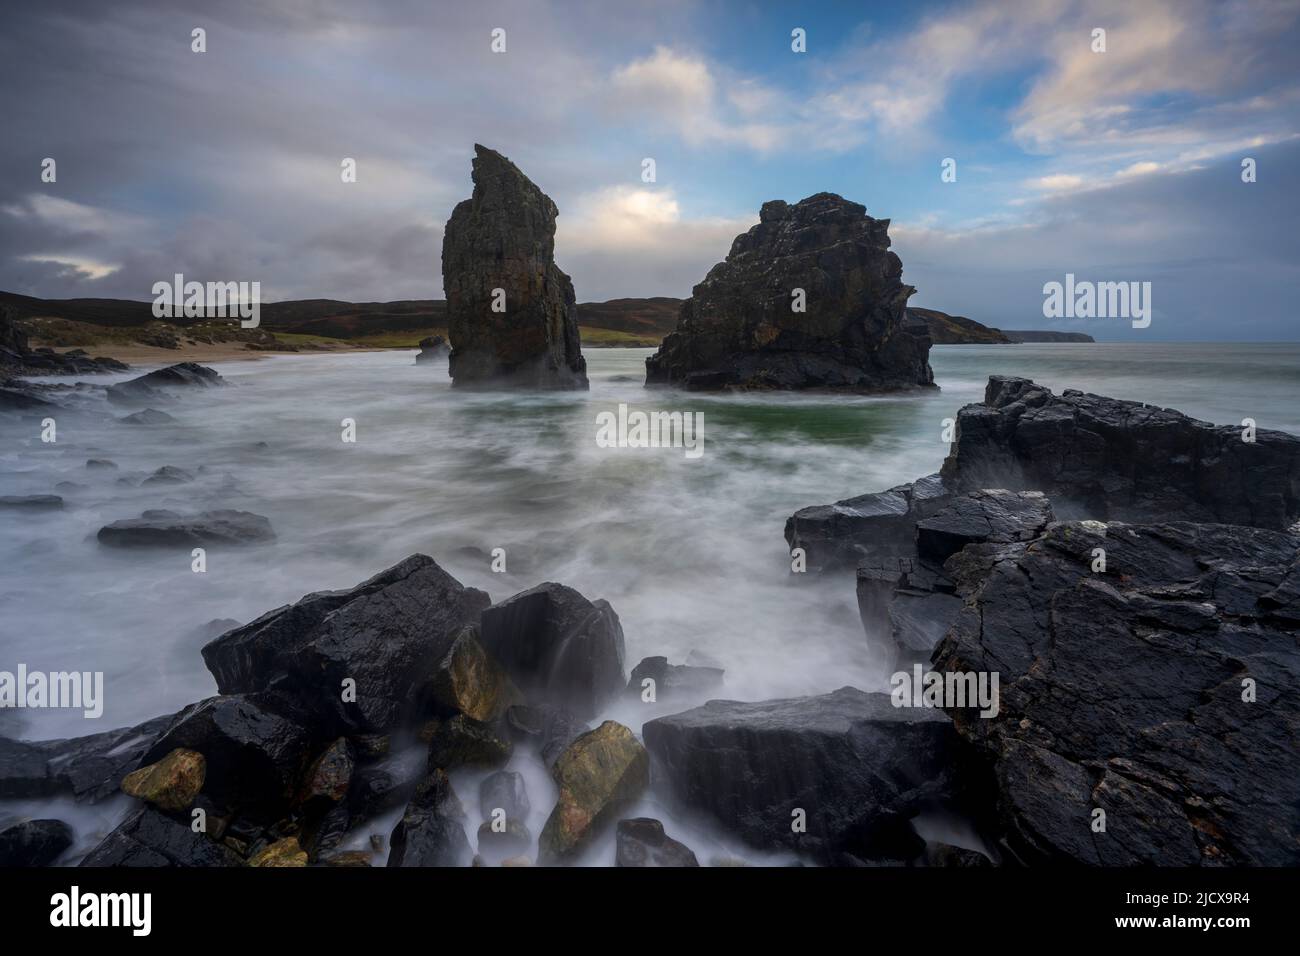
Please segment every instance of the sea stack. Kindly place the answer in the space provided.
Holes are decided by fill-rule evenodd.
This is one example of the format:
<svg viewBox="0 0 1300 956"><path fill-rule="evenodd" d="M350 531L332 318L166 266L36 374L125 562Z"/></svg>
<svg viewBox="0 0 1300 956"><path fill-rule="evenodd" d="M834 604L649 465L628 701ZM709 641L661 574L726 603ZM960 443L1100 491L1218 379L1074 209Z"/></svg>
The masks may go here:
<svg viewBox="0 0 1300 956"><path fill-rule="evenodd" d="M901 281L902 261L889 249L888 220L868 217L864 206L830 193L819 193L792 205L779 199L762 205L759 223L735 239L726 260L714 266L681 307L677 328L647 361L647 386L668 385L694 390L737 388L879 391L934 385L927 356L931 343L924 321L906 316L907 299L915 290Z"/></svg>
<svg viewBox="0 0 1300 956"><path fill-rule="evenodd" d="M476 143L472 170L473 196L457 205L446 225L442 255L443 275L451 351L449 367L454 386L489 388L587 389L586 364L581 352L574 290L570 279L554 262L554 236L558 211L555 203L504 156Z"/></svg>

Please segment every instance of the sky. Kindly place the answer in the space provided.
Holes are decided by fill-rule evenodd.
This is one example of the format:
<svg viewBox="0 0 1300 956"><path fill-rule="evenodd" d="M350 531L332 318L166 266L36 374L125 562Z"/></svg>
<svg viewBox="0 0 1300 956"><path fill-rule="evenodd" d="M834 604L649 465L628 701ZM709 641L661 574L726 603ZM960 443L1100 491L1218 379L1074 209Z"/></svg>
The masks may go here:
<svg viewBox="0 0 1300 956"><path fill-rule="evenodd" d="M474 142L502 151L558 203L556 262L573 278L579 301L650 295L686 296L757 217L762 202L835 191L886 219L916 304L1006 328L1082 330L1101 340L1299 341L1300 203L1300 0L1007 0L984 2L488 2L294 0L193 3L182 0L49 1L8 6L0 39L0 290L51 298L94 296L151 300L153 283L179 272L196 281L260 281L263 301L310 297L365 301L442 297L440 238L454 204L468 196ZM1137 330L1126 319L1045 319L1043 283L1076 280L1151 282L1152 324ZM342 182L342 159L356 159L357 182ZM192 51L193 29L206 31L206 52ZM41 180L44 159L55 159L55 182ZM655 182L643 182L643 159L655 160ZM805 31L806 52L792 50L792 31ZM492 51L494 29L505 30L505 52ZM1244 159L1254 160L1256 181L1242 182ZM955 160L955 182L942 179L944 160Z"/></svg>

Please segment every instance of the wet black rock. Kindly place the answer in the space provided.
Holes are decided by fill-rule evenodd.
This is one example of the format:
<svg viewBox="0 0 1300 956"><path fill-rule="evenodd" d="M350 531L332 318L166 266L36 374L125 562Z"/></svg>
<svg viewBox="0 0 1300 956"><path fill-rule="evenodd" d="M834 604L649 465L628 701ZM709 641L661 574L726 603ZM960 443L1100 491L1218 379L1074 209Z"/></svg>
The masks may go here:
<svg viewBox="0 0 1300 956"><path fill-rule="evenodd" d="M964 710L951 712L957 729L994 765L1002 839L1025 863L1068 862L1122 866L1222 865L1295 866L1300 862L1300 776L1295 773L1300 709L1294 689L1300 681L1300 535L1237 526L1184 523L1146 526L1073 522L1053 525L1035 542L970 546L948 563L966 603L933 659L938 670L1000 674L1000 713L988 720ZM1104 832L1093 828L1103 810Z"/></svg>
<svg viewBox="0 0 1300 956"><path fill-rule="evenodd" d="M428 766L430 770L438 769L451 770L469 766L499 766L508 760L512 751L511 743L499 735L491 726L459 713L450 719L437 721L429 742Z"/></svg>
<svg viewBox="0 0 1300 956"><path fill-rule="evenodd" d="M926 807L977 807L981 780L950 720L939 711L894 707L888 694L870 694L849 687L821 696L747 703L715 700L691 710L645 723L644 741L653 758L656 776L684 806L711 814L727 828L760 849L784 848L803 852L823 862L844 863L915 858L924 847L908 819ZM792 825L801 809L806 815L806 832L796 832Z"/></svg>
<svg viewBox="0 0 1300 956"><path fill-rule="evenodd" d="M147 806L132 813L83 859L80 865L86 867L219 867L242 866L244 861L230 849L203 833L195 833L187 819L179 819Z"/></svg>
<svg viewBox="0 0 1300 956"><path fill-rule="evenodd" d="M195 479L193 474L175 466L162 466L142 481L141 485L158 484L178 484L191 482Z"/></svg>
<svg viewBox="0 0 1300 956"><path fill-rule="evenodd" d="M156 762L178 747L198 752L205 758L207 770L202 792L220 806L273 820L289 805L299 788L299 781L319 743L320 731L307 727L299 714L290 713L284 702L265 695L222 695L194 704L181 711L139 762L141 766Z"/></svg>
<svg viewBox="0 0 1300 956"><path fill-rule="evenodd" d="M421 782L391 836L391 849L387 865L391 867L456 867L468 865L473 855L462 823L463 811L444 770L434 770Z"/></svg>
<svg viewBox="0 0 1300 956"><path fill-rule="evenodd" d="M171 390L214 387L224 385L224 379L214 370L192 362L186 362L159 369L128 381L108 386L106 390L108 399L111 403L126 405L141 405L168 400Z"/></svg>
<svg viewBox="0 0 1300 956"><path fill-rule="evenodd" d="M429 364L439 360L445 360L449 354L449 348L442 336L435 335L421 340L419 344L420 351L415 358L416 364Z"/></svg>
<svg viewBox="0 0 1300 956"><path fill-rule="evenodd" d="M296 603L270 612L210 643L202 654L222 693L249 693L272 688L301 702L330 733L386 732L399 724L422 694L461 629L476 621L490 600L485 593L462 585L427 556L416 554L349 590L308 594ZM355 698L344 701L345 681L355 681Z"/></svg>
<svg viewBox="0 0 1300 956"><path fill-rule="evenodd" d="M580 717L590 717L625 688L623 632L617 614L605 600L589 601L573 588L547 582L485 609L482 614L481 639L483 646L497 659L521 691L531 700L548 701L567 708Z"/></svg>
<svg viewBox="0 0 1300 956"><path fill-rule="evenodd" d="M160 425L176 422L175 418L167 413L153 408L147 408L123 417L117 420L123 423L135 425Z"/></svg>
<svg viewBox="0 0 1300 956"><path fill-rule="evenodd" d="M681 843L668 837L661 822L651 818L634 818L619 821L616 831L616 867L698 867L699 863L693 851Z"/></svg>
<svg viewBox="0 0 1300 956"><path fill-rule="evenodd" d="M862 560L915 554L915 529L917 521L931 516L946 506L951 498L938 474L882 492L863 495L832 504L803 508L786 521L785 538L791 550L803 548L808 572L853 569Z"/></svg>
<svg viewBox="0 0 1300 956"><path fill-rule="evenodd" d="M1138 522L1191 520L1284 529L1300 518L1300 438L1280 431L1258 429L1252 442L1244 441L1242 425L1211 425L1169 409L1069 390L1059 395L1024 378L991 376L983 403L966 406L958 413L956 438L941 471L946 484L959 491L993 487L1042 491L1051 498L1059 517Z"/></svg>
<svg viewBox="0 0 1300 956"><path fill-rule="evenodd" d="M65 822L52 819L37 819L22 822L0 831L0 867L35 867L51 865L73 842L73 832Z"/></svg>
<svg viewBox="0 0 1300 956"><path fill-rule="evenodd" d="M830 193L819 193L793 205L779 200L763 204L759 223L735 239L725 261L714 266L681 306L677 328L647 362L647 385L671 385L703 391L725 388L830 389L869 391L933 385L928 359L930 337L924 320L905 316L906 303L914 289L901 281L902 263L890 249L889 221L868 217L864 206ZM801 291L806 311L794 311Z"/></svg>
<svg viewBox="0 0 1300 956"><path fill-rule="evenodd" d="M179 548L241 546L273 541L275 535L267 518L250 512L222 509L187 515L164 509L151 509L142 513L140 518L119 520L100 529L97 536L99 542L107 546L130 548L172 547Z"/></svg>
<svg viewBox="0 0 1300 956"><path fill-rule="evenodd" d="M30 742L0 737L0 797L26 797L68 794L79 800L95 802L117 794L122 778L139 766L144 755L172 720L172 716L162 716L138 725L77 738Z"/></svg>
<svg viewBox="0 0 1300 956"><path fill-rule="evenodd" d="M6 495L0 496L0 509L24 511L42 511L62 509L64 504L63 498L57 495L50 495Z"/></svg>
<svg viewBox="0 0 1300 956"><path fill-rule="evenodd" d="M709 666L671 665L666 657L656 656L643 659L631 672L626 691L627 696L642 699L649 688L643 683L647 680L653 681L654 702L670 702L684 698L698 699L716 691L721 687L724 674L723 669Z"/></svg>

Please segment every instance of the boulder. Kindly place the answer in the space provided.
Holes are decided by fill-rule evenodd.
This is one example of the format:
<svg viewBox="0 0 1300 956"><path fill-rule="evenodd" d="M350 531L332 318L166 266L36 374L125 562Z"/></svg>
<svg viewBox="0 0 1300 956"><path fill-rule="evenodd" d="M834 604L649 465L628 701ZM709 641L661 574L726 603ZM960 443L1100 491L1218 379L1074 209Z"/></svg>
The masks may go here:
<svg viewBox="0 0 1300 956"><path fill-rule="evenodd" d="M298 796L298 802L306 808L339 804L347 798L351 787L355 766L353 747L346 738L337 738L313 763L306 774Z"/></svg>
<svg viewBox="0 0 1300 956"><path fill-rule="evenodd" d="M420 783L403 816L391 834L391 848L387 865L391 867L456 867L468 865L473 855L461 822L463 811L444 770L434 770Z"/></svg>
<svg viewBox="0 0 1300 956"><path fill-rule="evenodd" d="M688 847L668 837L661 822L651 818L633 818L619 821L616 832L616 867L699 867L698 859Z"/></svg>
<svg viewBox="0 0 1300 956"><path fill-rule="evenodd" d="M437 721L429 740L428 766L431 771L437 769L450 770L468 766L493 767L504 763L509 759L512 749L511 743L497 734L492 727L461 714L447 720Z"/></svg>
<svg viewBox="0 0 1300 956"><path fill-rule="evenodd" d="M233 695L210 698L182 710L143 757L142 766L155 763L179 748L202 754L207 766L202 792L223 808L243 811L252 816L277 819L293 799L315 742L313 732L306 729L299 715L285 713L281 702L266 695Z"/></svg>
<svg viewBox="0 0 1300 956"><path fill-rule="evenodd" d="M178 484L192 482L194 479L194 475L180 468L173 466L162 466L141 482L142 485L155 484Z"/></svg>
<svg viewBox="0 0 1300 956"><path fill-rule="evenodd" d="M123 778L140 765L141 759L174 718L170 715L152 719L142 724L78 738L34 742L11 740L0 736L0 798L70 795L80 801L97 802L117 794Z"/></svg>
<svg viewBox="0 0 1300 956"><path fill-rule="evenodd" d="M37 819L22 822L0 831L0 867L41 867L53 864L73 843L73 832L65 822L52 819Z"/></svg>
<svg viewBox="0 0 1300 956"><path fill-rule="evenodd" d="M447 344L442 336L435 335L421 340L419 344L420 351L415 358L416 364L429 364L447 357L449 352Z"/></svg>
<svg viewBox="0 0 1300 956"><path fill-rule="evenodd" d="M118 470L118 465L111 460L105 459L88 459L85 466L87 470Z"/></svg>
<svg viewBox="0 0 1300 956"><path fill-rule="evenodd" d="M63 508L64 502L63 498L57 495L0 495L0 510L37 511L59 510Z"/></svg>
<svg viewBox="0 0 1300 956"><path fill-rule="evenodd" d="M996 779L999 827L1005 843L1022 862L1136 866L1294 866L1300 863L1300 777L1295 771L1300 712L1294 688L1300 680L1300 647L1293 589L1300 557L1300 535L1239 526L1185 523L1135 525L1071 522L1052 525L1034 542L969 547L948 563L967 602L933 658L939 671L999 673L1001 709L989 720L961 710L952 713L957 730L991 762ZM1096 564L1095 549L1105 549L1105 570Z"/></svg>
<svg viewBox="0 0 1300 956"><path fill-rule="evenodd" d="M992 487L1042 491L1052 499L1059 518L1154 522L1187 520L1285 529L1300 517L1300 438L1280 431L1257 430L1253 442L1244 441L1241 425L1211 425L1173 410L1066 389L1060 396L1024 378L991 376L983 403L966 406L958 413L955 439L941 471L945 482L958 491Z"/></svg>
<svg viewBox="0 0 1300 956"><path fill-rule="evenodd" d="M568 709L581 718L595 715L603 705L626 688L626 678L623 671L624 639L618 616L605 600L589 601L574 589L556 583L543 583L482 611L481 637L484 647L499 661L513 681L530 700L543 700Z"/></svg>
<svg viewBox="0 0 1300 956"><path fill-rule="evenodd" d="M170 396L170 390L179 388L183 389L204 388L225 385L225 380L214 370L189 361L160 369L127 381L108 386L106 390L108 400L112 403L126 405L143 405L167 400Z"/></svg>
<svg viewBox="0 0 1300 956"><path fill-rule="evenodd" d="M81 861L82 867L222 867L243 865L243 861L234 851L203 833L195 833L188 820L177 819L151 807L144 807L133 812Z"/></svg>
<svg viewBox="0 0 1300 956"><path fill-rule="evenodd" d="M285 868L306 867L308 863L308 855L295 837L288 837L270 844L249 859L247 865L251 867Z"/></svg>
<svg viewBox="0 0 1300 956"><path fill-rule="evenodd" d="M507 819L525 821L531 808L523 776L517 772L503 770L490 774L479 783L479 803L481 815L488 819L498 810L502 810Z"/></svg>
<svg viewBox="0 0 1300 956"><path fill-rule="evenodd" d="M672 701L684 698L700 698L712 693L722 685L724 670L718 667L683 665L670 665L666 656L645 657L631 672L626 691L626 696L641 699L645 689L644 681L652 680L656 702Z"/></svg>
<svg viewBox="0 0 1300 956"><path fill-rule="evenodd" d="M969 758L950 720L938 711L895 707L888 695L846 687L822 696L748 703L714 700L692 710L645 723L644 741L655 762L656 776L684 806L710 814L728 829L760 849L793 849L830 864L913 859L924 847L908 819L927 807L960 810L976 804L979 775L968 768ZM792 825L799 810L804 812L807 832L797 832Z"/></svg>
<svg viewBox="0 0 1300 956"><path fill-rule="evenodd" d="M122 782L121 789L129 795L146 801L164 810L179 812L191 807L203 786L206 773L206 761L202 754L194 751L179 748L172 751L159 761L142 767L126 776Z"/></svg>
<svg viewBox="0 0 1300 956"><path fill-rule="evenodd" d="M447 320L451 349L449 369L455 386L587 389L586 362L581 353L575 295L570 278L554 264L555 204L511 162L497 152L476 144L472 170L473 196L457 205L446 223L442 252L443 283L447 301Z"/></svg>
<svg viewBox="0 0 1300 956"><path fill-rule="evenodd" d="M409 715L413 702L421 698L438 662L444 659L465 626L475 621L490 601L484 592L465 587L428 557L416 554L349 590L311 593L294 604L270 612L219 637L203 648L203 657L222 694L248 693L274 687L279 694L288 694L313 713L323 728L340 733L388 732ZM355 700L342 699L345 680L355 681Z"/></svg>
<svg viewBox="0 0 1300 956"><path fill-rule="evenodd" d="M163 509L151 509L142 513L139 519L123 519L102 527L97 534L98 541L106 546L129 548L177 548L242 546L272 541L276 538L268 519L263 516L244 511L221 509L186 515Z"/></svg>
<svg viewBox="0 0 1300 956"><path fill-rule="evenodd" d="M153 408L147 408L118 419L120 422L133 425L160 425L176 422L175 418L167 413Z"/></svg>
<svg viewBox="0 0 1300 956"><path fill-rule="evenodd" d="M645 749L628 728L613 721L605 721L598 728L579 737L563 753L550 771L560 790L557 803L546 822L539 839L539 862L545 865L557 864L573 858L602 829L613 822L619 812L641 794L649 782L649 759Z"/></svg>
<svg viewBox="0 0 1300 956"><path fill-rule="evenodd" d="M478 638L478 626L470 625L461 630L435 669L431 684L431 696L435 705L446 713L460 713L479 721L492 721L499 717L518 695L503 670L484 648Z"/></svg>
<svg viewBox="0 0 1300 956"><path fill-rule="evenodd" d="M714 266L681 305L677 327L647 361L647 385L670 385L696 390L714 390L726 387L871 391L933 385L928 357L931 341L924 320L905 315L907 300L915 290L901 281L902 263L890 249L889 221L867 217L865 207L830 193L818 193L793 205L779 200L763 204L759 223L735 239L725 261Z"/></svg>
<svg viewBox="0 0 1300 956"><path fill-rule="evenodd" d="M935 474L885 491L843 500L834 504L813 506L799 510L786 521L785 537L790 549L803 548L808 572L851 570L864 560L881 560L896 556L910 557L915 554L915 530L917 521L931 516L946 507L951 497L939 475Z"/></svg>

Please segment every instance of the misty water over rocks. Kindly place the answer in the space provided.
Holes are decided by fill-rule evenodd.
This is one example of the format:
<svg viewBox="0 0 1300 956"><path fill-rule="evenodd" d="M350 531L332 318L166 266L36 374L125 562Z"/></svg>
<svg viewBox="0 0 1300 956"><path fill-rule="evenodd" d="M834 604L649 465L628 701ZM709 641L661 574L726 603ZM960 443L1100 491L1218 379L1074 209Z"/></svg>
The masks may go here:
<svg viewBox="0 0 1300 956"><path fill-rule="evenodd" d="M347 588L417 551L429 554L466 584L488 591L495 601L548 579L610 601L624 623L628 667L655 653L680 664L692 651L714 658L727 670L723 697L751 700L825 692L847 684L879 690L887 677L865 643L851 589L834 582L792 581L781 527L789 514L806 505L881 489L936 470L946 452L941 420L981 396L988 373L1025 374L1054 389L1073 387L1169 406L1213 422L1234 423L1251 416L1263 427L1300 432L1300 411L1287 396L1300 366L1297 346L1137 345L940 346L932 357L941 390L877 397L775 394L703 396L642 388L644 350L589 350L591 393L540 395L454 392L444 368L414 365L412 352L379 352L342 356L285 356L216 366L233 387L190 394L168 408L176 424L132 427L107 418L114 411L87 396L85 416L60 415L58 442L44 445L34 424L1 423L0 494L62 494L64 510L4 514L0 616L5 662L43 670L105 671L104 716L91 724L76 711L13 711L25 738L72 736L141 721L216 692L197 651L227 620L246 621L315 590ZM273 544L210 552L206 574L192 573L188 551L104 549L94 538L99 527L157 507L185 513L226 507L266 515L276 531ZM621 403L636 409L704 412L704 455L689 461L682 449L597 448L595 417ZM139 484L164 465L194 473L193 482ZM637 725L651 714L637 702L605 715ZM339 440L343 418L356 420L356 444ZM505 548L507 573L491 572L492 549ZM87 469L86 460L107 458L118 469Z"/></svg>
<svg viewBox="0 0 1300 956"><path fill-rule="evenodd" d="M63 510L5 513L0 550L0 669L104 671L103 718L88 722L78 710L6 711L0 733L34 739L83 735L143 721L217 692L198 650L213 636L313 591L348 588L415 552L429 554L458 579L500 600L543 581L558 581L613 604L627 637L627 671L645 656L708 657L726 669L725 687L707 696L754 700L824 693L848 684L868 691L887 688L889 661L873 653L862 633L853 588L835 577L792 580L782 529L787 516L807 505L883 489L936 470L947 451L942 421L981 397L989 373L1023 374L1054 390L1071 387L1173 407L1204 420L1300 432L1300 411L1291 399L1300 361L1296 345L1062 345L942 346L931 352L938 389L876 397L785 393L705 395L643 389L645 350L588 350L589 393L520 394L453 391L444 365L416 365L411 352L284 356L215 366L232 386L188 394L166 407L174 424L132 426L93 389L80 396L81 413L58 413L58 442L42 443L35 419L0 422L0 495L62 494ZM235 508L269 517L276 536L272 543L234 550L210 549L205 574L191 572L189 551L105 549L95 538L100 526L159 507L184 513ZM596 416L622 403L635 409L704 413L704 454L691 460L681 448L600 448L595 442ZM639 730L644 721L700 703L679 697L650 707L635 699L618 701L601 714ZM535 834L552 802L550 779L540 764L519 766L534 797ZM672 835L707 852L717 841L675 818ZM184 470L193 480L144 482L166 465ZM650 794L630 814L669 817ZM345 417L356 421L356 444L339 440ZM608 860L612 835L589 851L591 860ZM93 830L112 822L108 804L93 811ZM505 549L506 574L490 570L495 548ZM477 780L456 783L468 810ZM139 375L136 370L94 380L103 386ZM7 813L38 813L38 800L5 809ZM90 458L118 466L87 468Z"/></svg>

